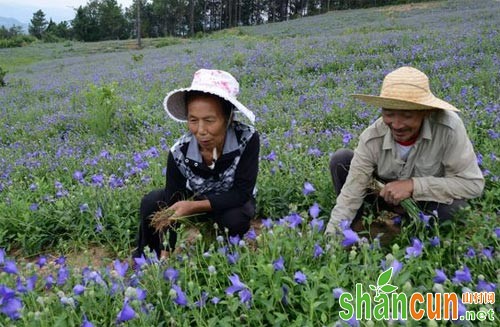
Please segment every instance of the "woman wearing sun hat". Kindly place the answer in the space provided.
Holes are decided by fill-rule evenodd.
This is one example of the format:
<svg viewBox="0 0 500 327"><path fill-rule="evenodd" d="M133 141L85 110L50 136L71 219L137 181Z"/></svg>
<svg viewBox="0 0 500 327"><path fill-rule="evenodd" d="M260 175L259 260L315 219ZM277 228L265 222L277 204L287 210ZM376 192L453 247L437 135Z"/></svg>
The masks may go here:
<svg viewBox="0 0 500 327"><path fill-rule="evenodd" d="M458 110L452 105L434 96L430 89L428 77L422 72L412 67L401 67L385 76L379 96L371 95L353 94L354 97L382 109L382 116L366 129L360 136L358 145L354 152L347 149L338 150L331 158L330 167L332 178L337 195L336 204L331 213L331 217L326 230L326 234L332 234L338 229L341 221L346 219L352 226L359 225L363 212L363 202L371 203L376 202L379 208L388 208L398 211L400 202L407 198L413 198L422 210L428 213L434 212L439 220L451 219L457 211L467 205L466 200L481 195L484 185L484 179L478 166L475 153L463 123L457 114ZM374 178L386 183L378 197L368 193Z"/></svg>
<svg viewBox="0 0 500 327"><path fill-rule="evenodd" d="M226 230L230 236L241 235L248 231L250 222L255 213L255 204L254 191L258 170L258 162L260 143L258 134L254 127L234 120L234 113L242 113L252 124L256 118L251 111L238 101L236 97L239 91L239 83L228 71L201 69L195 72L191 87L174 90L165 97L163 104L168 115L175 121L187 123L188 131L178 139L168 153L166 188L152 191L142 199L140 209L140 225L137 241L137 249L133 255L137 257L142 255L146 246L158 255L163 251L162 236L150 224L152 215L161 209L168 208L177 217L204 214L218 224L220 230ZM176 232L170 229L169 246L173 250L176 240Z"/></svg>

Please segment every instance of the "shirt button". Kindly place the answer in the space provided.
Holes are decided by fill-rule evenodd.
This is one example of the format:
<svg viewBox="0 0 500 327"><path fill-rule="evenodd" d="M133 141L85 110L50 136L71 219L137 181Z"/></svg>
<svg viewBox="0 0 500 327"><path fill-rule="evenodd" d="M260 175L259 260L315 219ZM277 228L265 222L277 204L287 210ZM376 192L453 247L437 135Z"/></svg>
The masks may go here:
<svg viewBox="0 0 500 327"><path fill-rule="evenodd" d="M198 163L195 163L194 166L197 167L198 165Z"/></svg>
<svg viewBox="0 0 500 327"><path fill-rule="evenodd" d="M188 163L189 161L189 159L185 159L185 162Z"/></svg>

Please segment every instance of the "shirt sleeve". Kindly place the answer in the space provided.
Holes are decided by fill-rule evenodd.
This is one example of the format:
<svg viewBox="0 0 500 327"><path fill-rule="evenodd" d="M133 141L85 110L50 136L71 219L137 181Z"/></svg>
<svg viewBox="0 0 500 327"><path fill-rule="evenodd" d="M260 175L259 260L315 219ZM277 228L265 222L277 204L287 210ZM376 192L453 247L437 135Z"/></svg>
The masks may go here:
<svg viewBox="0 0 500 327"><path fill-rule="evenodd" d="M257 180L260 144L259 136L257 131L255 131L241 156L235 173L235 177L233 185L228 191L218 194L208 194L206 197L210 203L213 211L220 211L244 205L253 195L253 191Z"/></svg>
<svg viewBox="0 0 500 327"><path fill-rule="evenodd" d="M353 158L351 162L348 175L345 183L336 199L336 204L331 212L330 219L327 225L326 233L332 233L339 228L339 223L343 220L352 221L362 204L368 188L369 188L376 165L374 158L365 142L361 138L356 149L355 149Z"/></svg>
<svg viewBox="0 0 500 327"><path fill-rule="evenodd" d="M186 191L186 178L182 174L176 164L173 155L170 150L168 157L167 163L166 180L166 184L165 188L167 205L170 206L181 199L180 198L181 194Z"/></svg>
<svg viewBox="0 0 500 327"><path fill-rule="evenodd" d="M460 121L456 128L450 131L443 157L444 177L436 177L432 176L424 177L413 177L414 188L412 197L417 201L432 201L450 204L455 199L468 199L480 196L484 187L484 178L478 165L476 156L462 121Z"/></svg>

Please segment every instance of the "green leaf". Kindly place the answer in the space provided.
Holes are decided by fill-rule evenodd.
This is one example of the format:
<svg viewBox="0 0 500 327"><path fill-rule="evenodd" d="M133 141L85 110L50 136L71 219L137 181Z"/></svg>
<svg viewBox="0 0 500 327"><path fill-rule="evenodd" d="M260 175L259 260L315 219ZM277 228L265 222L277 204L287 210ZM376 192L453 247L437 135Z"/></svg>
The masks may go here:
<svg viewBox="0 0 500 327"><path fill-rule="evenodd" d="M392 272L393 268L391 267L382 273L380 275L377 280L377 284L379 287L386 284L390 281L392 274Z"/></svg>
<svg viewBox="0 0 500 327"><path fill-rule="evenodd" d="M371 285L370 283L369 288L373 291L377 291L377 287L374 286L376 285Z"/></svg>
<svg viewBox="0 0 500 327"><path fill-rule="evenodd" d="M380 288L381 293L391 293L398 289L398 287L393 285L387 284L389 285L385 285Z"/></svg>

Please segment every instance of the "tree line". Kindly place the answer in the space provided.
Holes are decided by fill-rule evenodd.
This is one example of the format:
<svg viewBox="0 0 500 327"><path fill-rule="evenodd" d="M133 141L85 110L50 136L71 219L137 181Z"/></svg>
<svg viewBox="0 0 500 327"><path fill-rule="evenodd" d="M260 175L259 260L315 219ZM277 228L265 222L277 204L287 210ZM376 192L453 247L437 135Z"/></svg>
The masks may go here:
<svg viewBox="0 0 500 327"><path fill-rule="evenodd" d="M139 36L152 38L169 36L186 37L237 26L254 25L272 22L279 22L328 12L334 10L352 9L415 2L408 0L135 0L129 8L123 8L114 0L89 0L86 5L75 8L75 17L69 22L64 21L56 24L51 19L47 22L44 11L40 10L34 13L29 26L29 34L38 39L49 41L60 39L73 39L81 41L93 41L135 38ZM9 35L9 30L2 26L0 32L0 38L4 35Z"/></svg>

